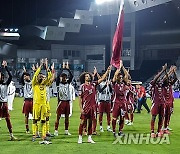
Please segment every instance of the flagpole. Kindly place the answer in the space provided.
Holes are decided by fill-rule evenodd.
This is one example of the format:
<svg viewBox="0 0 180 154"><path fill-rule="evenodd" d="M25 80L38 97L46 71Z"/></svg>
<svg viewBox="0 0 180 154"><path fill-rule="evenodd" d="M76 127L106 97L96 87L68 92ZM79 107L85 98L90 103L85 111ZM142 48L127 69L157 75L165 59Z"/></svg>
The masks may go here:
<svg viewBox="0 0 180 154"><path fill-rule="evenodd" d="M110 79L111 69L108 75L108 79L106 79L106 84ZM107 93L108 85L106 88L106 92L105 99L106 100ZM113 66L111 65L110 65L111 67Z"/></svg>
<svg viewBox="0 0 180 154"><path fill-rule="evenodd" d="M119 23L121 15L122 9L123 11L124 4L124 0L121 0L119 13L118 18L118 22L116 23Z"/></svg>
<svg viewBox="0 0 180 154"><path fill-rule="evenodd" d="M111 64L112 65L117 68L119 67L119 61L121 56L122 48L122 40L123 34L124 18L124 0L121 0L120 3L119 14L117 24L116 31L115 31L112 45L112 49Z"/></svg>
<svg viewBox="0 0 180 154"><path fill-rule="evenodd" d="M114 45L114 41L116 41L116 46L117 44L117 35L119 31L121 31L122 34L122 28L120 29L119 28L120 25L118 24L122 24L122 21L123 20L124 23L124 14L123 10L124 4L124 0L121 0L120 5L119 13L117 25L118 26L118 30L116 27L116 29L113 40L112 53L111 58L111 62L110 62L112 67L112 65L115 66L117 68L114 64L117 64L113 62L114 58L113 60L114 57L113 57L115 50L114 52L115 46ZM111 70L110 70L108 78L106 81L107 83L110 79ZM121 46L120 51L121 49L120 53L122 50L122 43L121 41L121 45L119 46ZM106 100L107 93L107 89L109 88L106 88L106 94L105 98ZM120 36L121 40L122 42L122 38L124 36ZM121 20L122 14L123 11L123 16L122 20ZM116 50L116 55L117 53L117 48ZM116 36L116 40L115 38ZM120 54L119 56L121 56ZM119 65L118 67L120 67Z"/></svg>

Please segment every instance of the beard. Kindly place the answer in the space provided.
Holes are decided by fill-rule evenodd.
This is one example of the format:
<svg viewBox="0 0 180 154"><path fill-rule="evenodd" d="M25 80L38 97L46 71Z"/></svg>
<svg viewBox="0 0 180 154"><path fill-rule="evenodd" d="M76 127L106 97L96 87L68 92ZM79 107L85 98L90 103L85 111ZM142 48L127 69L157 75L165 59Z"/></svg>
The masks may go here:
<svg viewBox="0 0 180 154"><path fill-rule="evenodd" d="M24 80L27 82L30 82L30 80L28 79Z"/></svg>
<svg viewBox="0 0 180 154"><path fill-rule="evenodd" d="M91 78L89 78L85 81L90 82L91 82Z"/></svg>
<svg viewBox="0 0 180 154"><path fill-rule="evenodd" d="M62 80L62 83L67 83L67 81L69 80L66 79Z"/></svg>
<svg viewBox="0 0 180 154"><path fill-rule="evenodd" d="M38 82L41 83L42 83L43 79L39 79Z"/></svg>

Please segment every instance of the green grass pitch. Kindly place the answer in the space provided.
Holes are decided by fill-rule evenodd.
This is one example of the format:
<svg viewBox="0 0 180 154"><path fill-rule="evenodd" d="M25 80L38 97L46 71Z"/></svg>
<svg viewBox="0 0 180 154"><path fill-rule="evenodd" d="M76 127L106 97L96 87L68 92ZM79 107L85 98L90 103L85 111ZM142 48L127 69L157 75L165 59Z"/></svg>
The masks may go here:
<svg viewBox="0 0 180 154"><path fill-rule="evenodd" d="M127 144L123 145L118 143L115 145L112 144L114 140L115 140L111 132L105 132L93 137L96 144L87 144L87 136L84 136L83 139L84 143L80 145L77 144L78 136L78 129L80 120L79 117L80 115L78 103L78 97L73 105L73 115L70 119L70 123L69 130L72 136L64 136L64 118L61 119L59 129L59 136L52 138L52 145L39 145L40 138L35 142L31 142L32 134L25 134L24 116L22 113L23 98L15 98L14 105L14 110L10 112L11 116L11 123L12 121L14 135L18 138L18 141L9 141L9 136L5 121L6 120L0 120L0 154L21 154L41 154L41 153L45 154L58 153L62 154L76 153L80 154L81 153L86 154L91 153L97 154L102 153L109 154L113 153L115 154L122 153L120 154L127 153L131 154L134 153L141 154L145 153L158 154L175 153L179 153L180 149L180 121L179 123L180 115L180 99L175 100L174 114L172 115L170 127L174 130L172 132L170 135L170 144L146 144ZM124 126L124 133L142 133L146 134L150 132L150 122L151 116L149 113L148 115L144 108L141 114L135 114L134 122L134 126ZM50 128L52 134L54 131L54 124L56 116L55 112L57 103L56 98L52 98L50 104L51 102L51 111L52 115L50 121ZM106 127L106 118L104 115L104 120L103 124L105 130ZM99 133L99 125L97 125L97 130ZM148 104L151 104L150 100L148 100ZM30 121L30 129L31 125L32 121Z"/></svg>

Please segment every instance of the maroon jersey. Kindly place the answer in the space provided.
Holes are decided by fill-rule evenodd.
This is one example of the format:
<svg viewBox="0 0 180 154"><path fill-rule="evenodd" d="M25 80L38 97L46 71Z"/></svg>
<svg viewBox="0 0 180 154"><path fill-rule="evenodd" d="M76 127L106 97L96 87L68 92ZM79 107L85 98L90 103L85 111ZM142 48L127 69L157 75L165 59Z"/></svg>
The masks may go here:
<svg viewBox="0 0 180 154"><path fill-rule="evenodd" d="M150 84L153 86L151 87L152 93L151 91L152 97L152 102L157 104L161 104L165 103L165 100L163 90L163 86L162 82L156 82L156 83L153 81L152 80Z"/></svg>
<svg viewBox="0 0 180 154"><path fill-rule="evenodd" d="M91 108L92 109L96 104L96 92L97 82L93 82L89 84L82 84L80 88L79 95L81 97L82 101L82 109L83 109L85 114L87 114Z"/></svg>
<svg viewBox="0 0 180 154"><path fill-rule="evenodd" d="M130 103L134 104L135 99L135 95L134 95L136 92L135 87L134 87L131 85L127 86L129 87L129 90L127 94L127 101Z"/></svg>
<svg viewBox="0 0 180 154"><path fill-rule="evenodd" d="M114 95L114 99L113 102L120 103L120 104L125 102L126 100L127 102L126 95L127 97L128 87L123 83L114 83L113 86Z"/></svg>
<svg viewBox="0 0 180 154"><path fill-rule="evenodd" d="M168 84L167 86L166 84L163 88L163 90L166 104L167 103L173 103L174 100L173 93L172 85Z"/></svg>

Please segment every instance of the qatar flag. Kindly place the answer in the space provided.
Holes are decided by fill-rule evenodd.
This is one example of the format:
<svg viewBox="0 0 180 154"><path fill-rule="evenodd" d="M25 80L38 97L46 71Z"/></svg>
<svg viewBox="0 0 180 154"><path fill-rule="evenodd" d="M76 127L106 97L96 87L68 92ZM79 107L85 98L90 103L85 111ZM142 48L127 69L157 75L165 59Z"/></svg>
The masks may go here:
<svg viewBox="0 0 180 154"><path fill-rule="evenodd" d="M117 68L121 67L120 66L121 55L122 49L123 34L124 20L124 0L121 0L120 8L119 13L118 21L115 33L113 38L112 49L111 65Z"/></svg>

